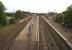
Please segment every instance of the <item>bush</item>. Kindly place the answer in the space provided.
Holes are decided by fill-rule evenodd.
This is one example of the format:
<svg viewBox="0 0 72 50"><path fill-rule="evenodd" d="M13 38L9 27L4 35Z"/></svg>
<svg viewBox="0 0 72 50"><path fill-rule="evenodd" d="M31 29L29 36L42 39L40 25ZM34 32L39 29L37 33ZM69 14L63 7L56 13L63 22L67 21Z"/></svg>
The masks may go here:
<svg viewBox="0 0 72 50"><path fill-rule="evenodd" d="M63 19L63 18L62 14L58 14L55 19L56 22L62 23Z"/></svg>
<svg viewBox="0 0 72 50"><path fill-rule="evenodd" d="M11 19L10 20L10 24L14 24L15 23L15 19L13 18Z"/></svg>

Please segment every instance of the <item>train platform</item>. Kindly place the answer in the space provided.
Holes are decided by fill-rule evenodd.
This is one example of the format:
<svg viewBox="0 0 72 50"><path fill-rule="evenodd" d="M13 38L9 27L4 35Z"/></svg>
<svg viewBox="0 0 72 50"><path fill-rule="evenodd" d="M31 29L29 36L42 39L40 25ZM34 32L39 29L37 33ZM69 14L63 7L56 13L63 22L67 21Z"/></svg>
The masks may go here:
<svg viewBox="0 0 72 50"><path fill-rule="evenodd" d="M63 38L67 43L70 47L72 50L72 34L68 29L67 32L65 30L61 25L55 22L44 17L41 18L44 18L51 27Z"/></svg>
<svg viewBox="0 0 72 50"><path fill-rule="evenodd" d="M28 18L32 18L31 17L27 17L27 18L17 21L20 22L20 23L28 19Z"/></svg>
<svg viewBox="0 0 72 50"><path fill-rule="evenodd" d="M10 48L8 49L11 50L25 50L23 49L27 50L28 44L28 39L27 35L29 32L29 27L32 21L32 19L26 26L20 33L16 39L14 39L14 41Z"/></svg>
<svg viewBox="0 0 72 50"><path fill-rule="evenodd" d="M22 31L20 33L16 38L15 40L14 38L14 41L10 48L8 49L11 50L37 50L38 48L38 41L36 41L38 36L37 35L39 34L35 33L36 34L32 33L34 31L32 27L34 27L35 27L35 31L36 31L36 26L38 29L37 25L34 26L33 24L33 19L30 21L29 22L26 26L27 27L24 27ZM25 20L21 20L20 22L22 22L27 19L23 19ZM37 24L37 22L35 22L37 20L34 21L35 23L34 24ZM32 37L33 34L34 37ZM38 18L37 17L37 19L38 19Z"/></svg>
<svg viewBox="0 0 72 50"><path fill-rule="evenodd" d="M35 17L33 17L33 30L32 28L33 32L32 30L33 34L32 32L33 37L32 35L32 41L39 41L39 16Z"/></svg>

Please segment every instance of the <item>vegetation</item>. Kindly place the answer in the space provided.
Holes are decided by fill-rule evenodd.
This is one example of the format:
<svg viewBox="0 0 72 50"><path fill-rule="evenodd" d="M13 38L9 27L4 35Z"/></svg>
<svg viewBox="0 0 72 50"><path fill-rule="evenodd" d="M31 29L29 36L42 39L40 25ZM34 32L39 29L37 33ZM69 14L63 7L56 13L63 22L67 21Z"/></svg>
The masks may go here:
<svg viewBox="0 0 72 50"><path fill-rule="evenodd" d="M6 18L4 13L5 9L5 7L1 1L0 4L0 25L5 25L6 23Z"/></svg>
<svg viewBox="0 0 72 50"><path fill-rule="evenodd" d="M62 14L57 14L56 19L55 17L55 21L61 23L63 19L63 18Z"/></svg>
<svg viewBox="0 0 72 50"><path fill-rule="evenodd" d="M26 18L29 13L30 15L30 12L26 12L19 10L17 10L15 14L15 18L18 19Z"/></svg>
<svg viewBox="0 0 72 50"><path fill-rule="evenodd" d="M11 17L15 17L15 13L7 12L5 12L5 15Z"/></svg>
<svg viewBox="0 0 72 50"><path fill-rule="evenodd" d="M71 4L68 8L67 6L67 10L63 12L62 13L57 15L56 20L56 21L60 23L64 23L64 25L67 24L67 26L72 27L72 6Z"/></svg>
<svg viewBox="0 0 72 50"><path fill-rule="evenodd" d="M15 18L17 19L21 19L21 10L17 10L15 14L16 15Z"/></svg>
<svg viewBox="0 0 72 50"><path fill-rule="evenodd" d="M26 18L29 13L30 15L30 12L26 12L19 10L18 9L15 13L13 12L14 13L10 12L3 12L5 11L5 7L3 3L0 1L0 27L3 26L8 25L6 24L11 24L15 23L16 19L19 19Z"/></svg>

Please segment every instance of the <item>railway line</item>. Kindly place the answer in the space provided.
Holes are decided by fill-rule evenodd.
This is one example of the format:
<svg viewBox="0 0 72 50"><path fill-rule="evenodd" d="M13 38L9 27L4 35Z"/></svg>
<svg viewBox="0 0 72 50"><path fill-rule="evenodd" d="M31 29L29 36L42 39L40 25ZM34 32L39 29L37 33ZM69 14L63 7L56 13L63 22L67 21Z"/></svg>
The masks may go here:
<svg viewBox="0 0 72 50"><path fill-rule="evenodd" d="M40 39L40 42L39 40L40 48L39 46L40 50L72 50L70 48L62 38L52 29L44 19L40 17L40 25L39 23L40 31L40 37L39 35Z"/></svg>
<svg viewBox="0 0 72 50"><path fill-rule="evenodd" d="M15 24L10 30L3 32L4 31L1 32L0 30L0 50L9 50L9 49L12 44L14 40L19 34L19 33L22 29L23 28L25 27L27 23L31 20L31 18L27 18L29 19L22 21L24 22L18 23L20 22L16 23ZM25 21L30 20L27 22Z"/></svg>
<svg viewBox="0 0 72 50"><path fill-rule="evenodd" d="M37 25L35 24L37 24L36 20L34 20L32 19L26 26L20 33L14 41L12 45L9 50L38 50L38 44L37 37L38 39L37 35L36 30ZM34 31L32 35L32 31L34 30L35 30L35 33ZM34 27L36 29L31 29ZM36 17L36 19L37 19L37 18ZM33 25L35 26L32 26Z"/></svg>
<svg viewBox="0 0 72 50"><path fill-rule="evenodd" d="M0 34L0 37L3 39L0 39L0 50L25 50L23 49L28 50L72 50L68 45L64 39L49 25L45 19L40 16L36 16L32 18L32 21L30 17L30 19L26 19L26 23L22 23L21 22L25 20L20 21L20 22L21 24L16 27L16 29L12 29L11 31L12 33L15 32L15 34L9 34L10 32L5 36L7 37L2 38ZM17 34L19 31L17 33L14 31L18 30L22 30L20 29L22 28L25 27L20 33L21 34ZM21 28L17 28L20 26L21 26ZM33 25L32 26L32 27L29 26Z"/></svg>

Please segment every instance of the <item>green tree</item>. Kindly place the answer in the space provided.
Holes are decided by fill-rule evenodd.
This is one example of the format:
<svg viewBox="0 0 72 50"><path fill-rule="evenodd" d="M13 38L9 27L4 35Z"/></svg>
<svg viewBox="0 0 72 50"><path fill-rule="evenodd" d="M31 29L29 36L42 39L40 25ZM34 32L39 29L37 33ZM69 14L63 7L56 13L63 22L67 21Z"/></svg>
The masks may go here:
<svg viewBox="0 0 72 50"><path fill-rule="evenodd" d="M68 8L67 6L67 10L63 12L65 18L64 21L65 24L68 24L68 26L72 27L72 6L71 4Z"/></svg>
<svg viewBox="0 0 72 50"><path fill-rule="evenodd" d="M21 10L17 10L15 14L16 18L15 16L16 19L21 19Z"/></svg>
<svg viewBox="0 0 72 50"><path fill-rule="evenodd" d="M16 13L6 12L5 13L6 16L15 17L14 13L15 14Z"/></svg>
<svg viewBox="0 0 72 50"><path fill-rule="evenodd" d="M6 20L4 13L5 9L5 7L1 1L0 2L0 24L5 25L6 23L5 19Z"/></svg>
<svg viewBox="0 0 72 50"><path fill-rule="evenodd" d="M59 15L58 13L55 19L56 22L61 23L62 23L63 19L63 15L60 13Z"/></svg>
<svg viewBox="0 0 72 50"><path fill-rule="evenodd" d="M67 6L67 10L63 11L62 13L57 15L55 21L60 22L58 23L62 23L63 22L65 26L66 24L70 27L72 27L72 6L71 4L68 8Z"/></svg>

